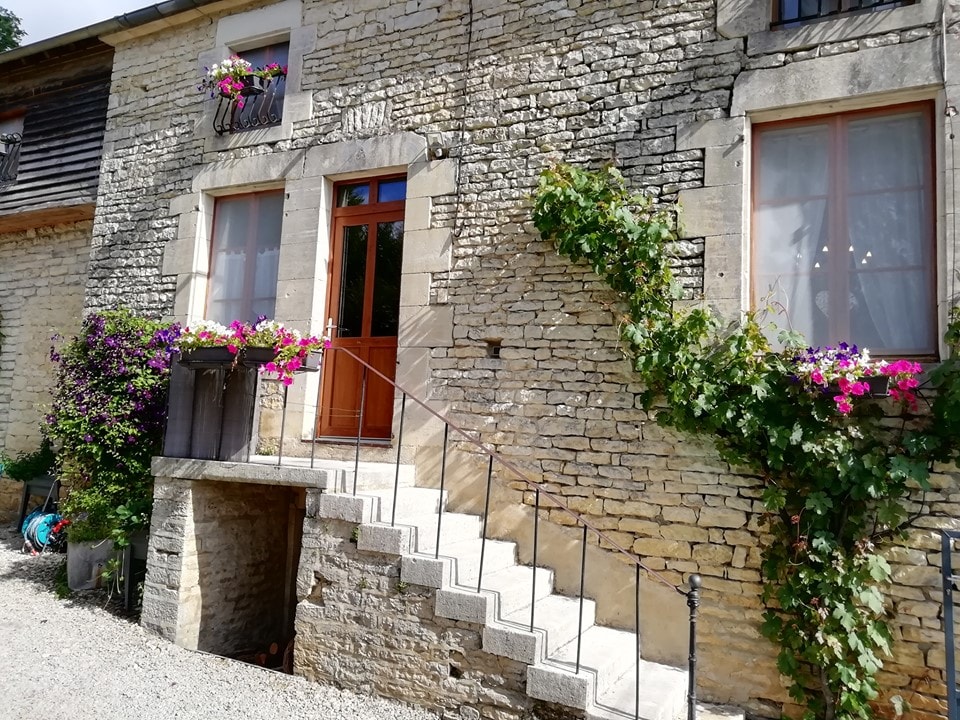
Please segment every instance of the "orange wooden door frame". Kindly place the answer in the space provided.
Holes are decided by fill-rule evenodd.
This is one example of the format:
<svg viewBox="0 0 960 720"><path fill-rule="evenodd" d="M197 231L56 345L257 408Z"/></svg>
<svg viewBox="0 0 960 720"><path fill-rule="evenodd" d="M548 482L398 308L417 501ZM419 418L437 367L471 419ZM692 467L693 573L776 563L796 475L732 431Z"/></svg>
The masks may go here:
<svg viewBox="0 0 960 720"><path fill-rule="evenodd" d="M368 371L365 390L363 367L347 354L336 352L335 348L342 348L356 354L392 380L395 376L397 351L397 335L373 335L377 270L378 229L382 224L403 222L405 200L334 208L332 221L330 267L328 279L327 315L336 325L330 330L332 352L325 353L317 434L321 439L356 438L359 429L361 437L367 439L390 439L392 431L394 391L393 386ZM350 228L366 227L362 296L356 293L357 288L346 287L344 274L346 234ZM351 181L342 185L353 185L363 181L369 183L371 200L376 198L380 181L398 179L393 176L361 181ZM351 321L360 320L359 327L341 327L347 302L352 304ZM339 185L334 187L334 199L338 194ZM348 334L341 338L341 330Z"/></svg>

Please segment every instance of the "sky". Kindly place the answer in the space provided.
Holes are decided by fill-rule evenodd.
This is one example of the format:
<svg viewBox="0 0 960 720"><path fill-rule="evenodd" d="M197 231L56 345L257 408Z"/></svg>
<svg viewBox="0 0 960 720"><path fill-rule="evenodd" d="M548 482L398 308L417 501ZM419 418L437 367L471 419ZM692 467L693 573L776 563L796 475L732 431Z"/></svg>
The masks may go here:
<svg viewBox="0 0 960 720"><path fill-rule="evenodd" d="M155 4L160 0L0 0L0 6L9 10L21 19L21 27L28 33L21 44L25 45L87 26L144 7Z"/></svg>

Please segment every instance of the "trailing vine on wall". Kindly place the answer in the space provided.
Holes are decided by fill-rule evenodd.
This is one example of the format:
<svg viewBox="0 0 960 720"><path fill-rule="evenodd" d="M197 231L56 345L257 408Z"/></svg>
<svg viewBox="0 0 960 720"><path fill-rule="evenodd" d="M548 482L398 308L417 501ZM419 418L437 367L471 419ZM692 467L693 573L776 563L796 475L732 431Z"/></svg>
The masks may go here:
<svg viewBox="0 0 960 720"><path fill-rule="evenodd" d="M881 552L881 543L899 535L924 509L923 499L935 463L957 462L960 427L960 366L956 358L960 333L960 316L954 310L945 340L952 354L919 384L919 367L910 362L874 363L858 348L810 349L797 334L783 333L781 350L773 349L756 314L750 312L734 324L724 325L710 309L676 303L682 295L670 269L669 245L677 239L677 208L656 204L649 195L629 193L622 175L613 167L592 171L561 165L542 174L532 220L543 236L574 262L585 261L618 294L625 309L620 325L621 340L646 389L643 399L661 425L711 438L723 460L763 479L766 532L762 561L764 613L763 634L779 645L778 670L791 681L790 696L807 708L804 719L846 720L872 717L870 702L878 697L877 673L892 643L882 591L892 572ZM893 384L890 401L867 400L865 375L886 375Z"/></svg>

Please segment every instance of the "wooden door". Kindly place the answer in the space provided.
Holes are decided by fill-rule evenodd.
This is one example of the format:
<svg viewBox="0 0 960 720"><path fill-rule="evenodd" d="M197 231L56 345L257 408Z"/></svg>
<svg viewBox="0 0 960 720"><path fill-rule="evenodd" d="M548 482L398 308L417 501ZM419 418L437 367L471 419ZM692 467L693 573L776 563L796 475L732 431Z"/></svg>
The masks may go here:
<svg viewBox="0 0 960 720"><path fill-rule="evenodd" d="M330 329L332 350L324 354L321 406L317 432L320 438L356 438L359 429L362 438L385 439L392 437L394 387L368 370L364 384L364 367L344 352L337 352L336 347L349 350L391 379L395 378L403 238L403 221L406 177L384 177L361 182L352 181L335 186L328 305L327 317L332 318L334 326Z"/></svg>

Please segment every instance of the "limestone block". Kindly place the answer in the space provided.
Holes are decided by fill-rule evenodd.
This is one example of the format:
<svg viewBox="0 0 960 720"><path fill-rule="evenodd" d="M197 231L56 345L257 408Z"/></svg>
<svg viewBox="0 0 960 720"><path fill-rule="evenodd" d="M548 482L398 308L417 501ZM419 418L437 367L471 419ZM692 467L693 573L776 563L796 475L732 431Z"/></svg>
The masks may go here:
<svg viewBox="0 0 960 720"><path fill-rule="evenodd" d="M731 114L737 116L758 111L849 98L854 96L901 91L905 89L929 87L938 84L936 52L936 42L932 38L914 42L792 63L783 67L742 72L735 81Z"/></svg>
<svg viewBox="0 0 960 720"><path fill-rule="evenodd" d="M743 186L738 185L727 185L723 186L682 190L679 195L679 201L684 209L681 231L682 237L690 238L706 236L738 235L742 233L745 219Z"/></svg>

